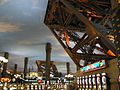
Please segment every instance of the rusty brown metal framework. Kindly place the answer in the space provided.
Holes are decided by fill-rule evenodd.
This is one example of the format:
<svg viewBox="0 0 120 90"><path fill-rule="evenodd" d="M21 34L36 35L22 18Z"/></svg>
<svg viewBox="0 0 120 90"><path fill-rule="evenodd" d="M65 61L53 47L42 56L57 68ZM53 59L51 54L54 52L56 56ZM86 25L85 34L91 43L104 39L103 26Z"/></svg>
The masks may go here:
<svg viewBox="0 0 120 90"><path fill-rule="evenodd" d="M107 60L115 58L118 54L116 50L116 48L113 42L114 42L114 40L113 38L111 42L111 39L107 38L107 35L110 35L111 30L112 32L112 28L111 21L112 17L116 11L117 5L115 1L116 0L48 0L48 5L44 22L50 29L54 35L60 43L71 58L77 66L82 67L80 63L80 60L84 60L85 62L84 66L85 65L89 63L91 63L101 59L105 59ZM99 54L94 51L100 52Z"/></svg>
<svg viewBox="0 0 120 90"><path fill-rule="evenodd" d="M36 63L38 68L38 72L42 74L44 77L45 75L45 69L46 61L36 60ZM50 73L54 75L57 75L58 74L58 70L57 70L56 66L52 60L50 63Z"/></svg>

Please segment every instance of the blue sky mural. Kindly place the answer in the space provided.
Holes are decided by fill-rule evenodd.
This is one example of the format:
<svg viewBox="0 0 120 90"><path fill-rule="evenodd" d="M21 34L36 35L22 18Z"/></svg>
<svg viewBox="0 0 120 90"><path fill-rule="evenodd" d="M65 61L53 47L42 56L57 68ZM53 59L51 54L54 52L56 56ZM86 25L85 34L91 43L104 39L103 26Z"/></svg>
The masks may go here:
<svg viewBox="0 0 120 90"><path fill-rule="evenodd" d="M18 69L22 70L23 68L23 63L24 57L28 57L30 61L29 63L30 63L29 65L34 67L35 68L36 68L36 64L32 62L35 62L35 60L45 60L45 44L46 42L50 42L52 45L52 60L58 62L70 62L72 63L71 68L71 70L75 72L75 70L76 66L75 66L70 58L64 50L59 43L52 34L48 28L43 22L46 10L48 0L0 0L0 51L3 52L1 51L9 52L10 56L9 59L8 68L13 68L15 63L19 64L18 65ZM59 64L58 67L60 67L59 71L61 71L65 72L65 65L61 66L59 66L63 64Z"/></svg>

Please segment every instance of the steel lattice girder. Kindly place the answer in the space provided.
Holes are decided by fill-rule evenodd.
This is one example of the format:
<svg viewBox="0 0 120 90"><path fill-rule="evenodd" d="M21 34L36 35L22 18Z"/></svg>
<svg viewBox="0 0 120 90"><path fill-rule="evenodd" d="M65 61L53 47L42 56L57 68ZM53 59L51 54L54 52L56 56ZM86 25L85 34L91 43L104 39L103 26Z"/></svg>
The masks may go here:
<svg viewBox="0 0 120 90"><path fill-rule="evenodd" d="M45 18L44 23L48 26L55 36L60 43L72 59L75 63L76 65L81 66L79 63L81 59L86 61L86 64L95 60L104 59L109 59L114 58L118 55L117 54L115 46L106 36L112 29L110 21L111 17L111 13L113 13L110 0L94 0L96 1L90 0L85 0L86 2L79 0L49 0ZM102 55L94 53L94 50L98 50L98 51L103 53ZM107 51L111 51L113 56L109 55ZM70 41L74 43L74 46L69 45ZM100 46L99 48L97 45L98 43ZM81 33L84 33L84 35L79 34ZM79 49L81 53L77 53L79 52Z"/></svg>
<svg viewBox="0 0 120 90"><path fill-rule="evenodd" d="M41 72L44 77L45 75L45 69L46 61L36 60L36 63L38 68L38 72ZM57 75L58 74L58 70L57 70L56 66L52 60L50 63L50 73L54 75Z"/></svg>

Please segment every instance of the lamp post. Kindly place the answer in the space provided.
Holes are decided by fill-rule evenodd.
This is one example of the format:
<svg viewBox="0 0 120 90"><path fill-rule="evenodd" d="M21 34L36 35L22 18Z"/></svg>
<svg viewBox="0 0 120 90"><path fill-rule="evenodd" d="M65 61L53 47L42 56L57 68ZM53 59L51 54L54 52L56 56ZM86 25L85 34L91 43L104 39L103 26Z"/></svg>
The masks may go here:
<svg viewBox="0 0 120 90"><path fill-rule="evenodd" d="M6 57L0 56L0 68L1 68L3 64L3 70L5 66L8 61L8 59L4 58ZM2 74L0 74L0 78L1 76L2 75L3 77L3 73L4 74L2 70L1 72Z"/></svg>
<svg viewBox="0 0 120 90"><path fill-rule="evenodd" d="M24 62L24 79L26 79L27 71L28 61L28 57L25 57Z"/></svg>
<svg viewBox="0 0 120 90"><path fill-rule="evenodd" d="M72 77L73 79L73 75L69 74L64 76L67 78L68 78L69 82L70 85L71 79Z"/></svg>
<svg viewBox="0 0 120 90"><path fill-rule="evenodd" d="M51 55L51 51L52 47L51 43L46 43L46 63L45 67L46 75L46 80L45 84L49 84L50 86L50 67Z"/></svg>
<svg viewBox="0 0 120 90"><path fill-rule="evenodd" d="M73 75L69 74L68 73L69 83L70 85L71 79L72 77L73 79Z"/></svg>

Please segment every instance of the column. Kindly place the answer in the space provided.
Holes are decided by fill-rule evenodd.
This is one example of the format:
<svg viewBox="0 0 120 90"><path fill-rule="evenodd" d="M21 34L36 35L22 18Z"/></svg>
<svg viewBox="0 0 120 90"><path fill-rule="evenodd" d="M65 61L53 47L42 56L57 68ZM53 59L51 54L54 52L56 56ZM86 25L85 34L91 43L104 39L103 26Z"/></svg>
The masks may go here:
<svg viewBox="0 0 120 90"><path fill-rule="evenodd" d="M70 74L70 63L68 61L66 64L67 70L67 74Z"/></svg>
<svg viewBox="0 0 120 90"><path fill-rule="evenodd" d="M51 50L52 46L51 48L51 43L46 43L46 84L49 84L47 83L48 81L50 85L50 67L51 55Z"/></svg>
<svg viewBox="0 0 120 90"><path fill-rule="evenodd" d="M26 78L27 72L28 61L28 57L25 57L24 62L24 78Z"/></svg>
<svg viewBox="0 0 120 90"><path fill-rule="evenodd" d="M14 67L14 74L18 73L17 72L17 64L15 64Z"/></svg>

